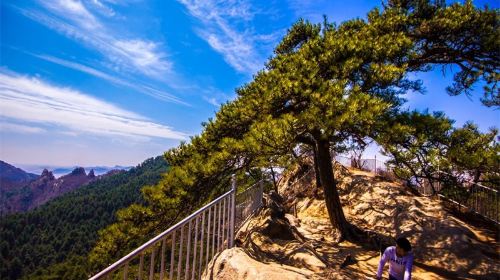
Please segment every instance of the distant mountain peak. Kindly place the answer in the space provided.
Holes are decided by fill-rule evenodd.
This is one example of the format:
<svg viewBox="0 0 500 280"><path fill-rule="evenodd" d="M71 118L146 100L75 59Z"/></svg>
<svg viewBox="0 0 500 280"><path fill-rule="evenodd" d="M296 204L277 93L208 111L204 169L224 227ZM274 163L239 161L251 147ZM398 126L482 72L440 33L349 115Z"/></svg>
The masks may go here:
<svg viewBox="0 0 500 280"><path fill-rule="evenodd" d="M71 175L82 175L86 176L86 173L84 168L82 167L78 167L74 169L71 173Z"/></svg>
<svg viewBox="0 0 500 280"><path fill-rule="evenodd" d="M48 169L44 169L42 172L41 177L44 178L48 178L50 180L54 180L55 178L52 172L47 170Z"/></svg>
<svg viewBox="0 0 500 280"><path fill-rule="evenodd" d="M109 169L110 167L101 166L87 167L87 168L75 166L71 167L59 167L55 168L48 166L36 166L37 172L40 176L26 172L0 160L0 198L5 198L0 205L0 216L18 212L23 212L34 208L41 205L50 200L63 194L77 189L92 182L117 174L127 172L124 170ZM133 167L122 167L127 170Z"/></svg>

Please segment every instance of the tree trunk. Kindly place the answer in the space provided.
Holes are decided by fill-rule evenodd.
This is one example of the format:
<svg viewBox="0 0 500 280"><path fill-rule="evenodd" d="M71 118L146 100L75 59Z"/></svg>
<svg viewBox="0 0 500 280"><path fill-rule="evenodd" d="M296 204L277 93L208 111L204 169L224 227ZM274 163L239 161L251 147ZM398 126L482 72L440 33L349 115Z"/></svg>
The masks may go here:
<svg viewBox="0 0 500 280"><path fill-rule="evenodd" d="M315 154L316 158L315 162L318 166L319 176L324 192L326 206L332 226L340 232L340 239L342 240L350 237L350 226L345 217L343 211L336 185L333 172L332 159L330 153L330 144L328 140L316 139L315 144Z"/></svg>
<svg viewBox="0 0 500 280"><path fill-rule="evenodd" d="M273 180L274 189L277 194L279 193L278 191L278 187L276 182L275 173L273 168L272 166L270 167Z"/></svg>
<svg viewBox="0 0 500 280"><path fill-rule="evenodd" d="M318 155L317 148L315 147L313 148L314 158L314 167L316 183L316 187L319 189L321 186L320 171L319 173Z"/></svg>
<svg viewBox="0 0 500 280"><path fill-rule="evenodd" d="M481 175L482 175L480 170L478 168L475 172L473 180L474 184L475 183L479 182Z"/></svg>

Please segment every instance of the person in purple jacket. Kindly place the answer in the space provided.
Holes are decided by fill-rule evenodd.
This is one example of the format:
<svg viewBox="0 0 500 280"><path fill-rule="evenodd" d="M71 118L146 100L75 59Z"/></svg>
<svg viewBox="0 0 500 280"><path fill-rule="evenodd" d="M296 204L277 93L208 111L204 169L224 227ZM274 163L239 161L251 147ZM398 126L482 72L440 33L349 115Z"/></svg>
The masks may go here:
<svg viewBox="0 0 500 280"><path fill-rule="evenodd" d="M376 276L378 280L382 279L383 270L386 262L389 261L389 280L411 280L411 275L413 260L413 255L411 245L409 241L405 237L401 237L396 240L396 246L391 246L386 249L383 254L380 260Z"/></svg>

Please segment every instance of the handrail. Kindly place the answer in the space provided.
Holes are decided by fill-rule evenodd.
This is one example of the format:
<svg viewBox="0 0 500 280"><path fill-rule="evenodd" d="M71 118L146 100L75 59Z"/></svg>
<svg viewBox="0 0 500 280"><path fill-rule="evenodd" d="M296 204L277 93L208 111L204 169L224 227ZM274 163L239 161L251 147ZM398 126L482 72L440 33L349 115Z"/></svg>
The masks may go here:
<svg viewBox="0 0 500 280"><path fill-rule="evenodd" d="M440 194L442 188L440 179L436 177L437 188L429 178L421 178L423 179L420 183L418 179L415 189L422 195L427 196L437 195L448 200L461 207L467 208L485 218L494 222L498 225L500 218L500 204L498 196L499 190L489 187L483 185L465 178L462 183L472 184L475 187L469 187L468 191L470 192L469 198L464 204L454 200L453 197ZM384 164L380 165L377 163L380 162L376 159L360 159L361 164L363 165L372 161L373 165L368 164L365 168L377 174L381 170L389 170ZM349 157L337 155L332 158L345 166L352 166ZM444 174L448 176L456 176L454 175L443 171L437 170L431 174Z"/></svg>
<svg viewBox="0 0 500 280"><path fill-rule="evenodd" d="M240 203L235 207L235 232L239 230L241 227L262 205L263 182L262 180L245 189L242 193L237 195L239 199ZM242 202L241 198L247 199Z"/></svg>
<svg viewBox="0 0 500 280"><path fill-rule="evenodd" d="M498 190L488 187L476 182L469 180L466 179L465 182L473 184L485 189L498 193ZM435 171L438 173L442 173L450 176L454 176L455 175L446 172L440 171Z"/></svg>
<svg viewBox="0 0 500 280"><path fill-rule="evenodd" d="M110 276L123 267L123 278L127 280L130 265L129 264L134 258L140 255L140 261L138 273L139 280L143 278L143 267L147 264L144 258L146 254L150 254L149 279L154 278L155 269L155 261L161 259L160 278L166 272L165 257L166 241L168 237L172 235L172 242L170 256L170 279L175 271L173 266L177 258L177 280L182 272L185 279L199 279L203 268L215 254L226 248L230 248L234 246L236 203L236 181L233 175L231 190L223 194L194 212L171 227L159 234L92 277L88 280L95 280ZM243 213L242 219L253 214L257 208L262 206L262 180L237 195L245 198L241 205L251 206L254 211L250 213ZM155 246L161 245L161 256L157 258ZM206 261L204 262L203 250L206 246ZM176 232L180 230L180 237L176 240ZM144 252L152 247L154 248L151 253ZM183 240L187 240L187 246L183 247ZM199 245L201 254L197 255ZM181 271L181 266L185 263L184 267ZM201 237L198 233L201 228ZM189 223L188 229L184 228ZM174 257L174 251L178 257ZM176 247L180 248L178 253ZM254 187L258 185L258 190ZM206 228L206 240L205 235Z"/></svg>
<svg viewBox="0 0 500 280"><path fill-rule="evenodd" d="M239 193L237 193L237 195L241 195L245 194L254 188L256 188L254 187L261 183L261 181L260 181L256 183L255 183L248 187L244 190Z"/></svg>
<svg viewBox="0 0 500 280"><path fill-rule="evenodd" d="M438 184L439 188L430 190L428 194L429 187L426 183L432 184L428 178L423 178L423 181L416 186L416 190L421 194L426 195L437 195L437 196L453 203L459 207L463 207L499 225L499 205L498 190L491 188L464 178L459 184L467 190L468 194L463 201L459 198L453 196L453 194L443 194L442 189L440 184L442 180L438 177L434 178ZM431 174L443 174L455 177L455 175L442 171L436 171ZM463 184L472 184L469 186L463 186Z"/></svg>
<svg viewBox="0 0 500 280"><path fill-rule="evenodd" d="M176 230L184 225L193 218L195 217L205 210L209 208L226 197L232 194L235 191L232 189L206 205L202 207L196 211L173 226L166 230L147 242L142 245L130 253L114 263L105 269L89 279L90 280L94 280L99 279L104 276L112 272L118 268L123 264L139 254L153 245L172 232Z"/></svg>

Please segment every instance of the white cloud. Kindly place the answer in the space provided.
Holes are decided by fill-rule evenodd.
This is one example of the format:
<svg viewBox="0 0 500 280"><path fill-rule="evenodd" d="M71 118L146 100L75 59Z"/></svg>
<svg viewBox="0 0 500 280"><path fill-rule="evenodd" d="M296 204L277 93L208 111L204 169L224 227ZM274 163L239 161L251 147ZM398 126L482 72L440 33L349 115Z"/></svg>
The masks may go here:
<svg viewBox="0 0 500 280"><path fill-rule="evenodd" d="M190 105L176 97L170 94L163 91L152 88L141 83L133 83L117 77L108 74L104 72L88 66L78 63L47 55L40 55L29 53L27 53L41 59L66 67L82 72L86 73L91 75L108 81L117 85L125 86L147 95L151 96L160 100L181 104L189 106Z"/></svg>
<svg viewBox="0 0 500 280"><path fill-rule="evenodd" d="M186 7L190 14L201 22L203 27L198 30L198 35L208 43L213 49L222 54L226 62L239 72L248 73L253 74L263 67L265 59L267 55L257 45L269 39L264 36L255 34L251 27L244 27L250 24L256 13L252 8L249 2L244 0L233 0L221 2L212 0L177 0ZM239 32L237 28L244 30ZM275 35L272 39L276 39Z"/></svg>
<svg viewBox="0 0 500 280"><path fill-rule="evenodd" d="M86 29L95 29L102 28L102 25L98 21L94 15L89 12L83 4L83 3L77 0L58 0L54 1L42 1L43 5L53 12L62 16L65 18Z"/></svg>
<svg viewBox="0 0 500 280"><path fill-rule="evenodd" d="M221 91L216 88L210 86L203 89L199 89L202 94L202 98L208 103L216 107L219 107L224 103L231 99L231 95L226 94L225 92Z"/></svg>
<svg viewBox="0 0 500 280"><path fill-rule="evenodd" d="M217 99L213 97L209 97L205 96L202 98L210 104L214 106L219 107L220 105L220 104L217 100Z"/></svg>
<svg viewBox="0 0 500 280"><path fill-rule="evenodd" d="M159 44L149 41L133 39L135 40L113 40L113 46L115 47L116 51L122 53L117 59L123 59L120 57L126 57L138 68L143 70L143 72L149 75L154 76L159 73L164 73L170 70L173 64L164 60L165 55L161 52L157 51Z"/></svg>
<svg viewBox="0 0 500 280"><path fill-rule="evenodd" d="M97 0L90 0L92 1L88 1L99 13L108 17L112 17L116 15L116 13L112 8L105 4L101 1Z"/></svg>
<svg viewBox="0 0 500 280"><path fill-rule="evenodd" d="M93 14L88 10L83 2L76 0L59 0L55 1L39 1L40 5L46 8L49 13L46 13L32 9L24 9L18 8L22 14L68 37L79 41L96 50L106 57L116 69L122 70L133 73L139 72L149 77L157 79L163 79L172 69L172 63L168 61L165 52L160 49L161 44L150 40L136 37L131 37L113 28L108 24L101 22L97 16ZM95 6L100 4L105 7L100 1L93 1L91 4Z"/></svg>
<svg viewBox="0 0 500 280"><path fill-rule="evenodd" d="M108 136L151 137L180 140L184 140L188 137L184 133L176 131L167 126L155 123L142 116L136 114L72 89L54 86L35 78L30 78L12 74L0 73L0 116L11 119L33 123L56 125L71 131Z"/></svg>
<svg viewBox="0 0 500 280"><path fill-rule="evenodd" d="M36 134L46 132L46 130L41 128L37 127L28 126L14 123L6 122L0 122L0 130L3 132L7 132L7 131L11 132L27 134Z"/></svg>

